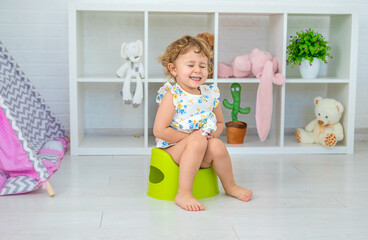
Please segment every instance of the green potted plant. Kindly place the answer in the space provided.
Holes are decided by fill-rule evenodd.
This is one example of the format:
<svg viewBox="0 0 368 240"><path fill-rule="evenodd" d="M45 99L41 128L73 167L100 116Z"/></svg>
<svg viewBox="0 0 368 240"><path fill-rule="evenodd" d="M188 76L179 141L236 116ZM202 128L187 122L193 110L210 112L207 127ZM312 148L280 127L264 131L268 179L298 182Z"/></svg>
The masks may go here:
<svg viewBox="0 0 368 240"><path fill-rule="evenodd" d="M232 117L232 121L225 124L226 126L227 143L230 144L242 144L246 133L247 126L246 122L238 121L238 117L237 117L239 113L243 114L247 114L251 111L250 107L245 108L241 108L240 106L241 96L241 88L240 84L234 82L231 86L231 93L233 98L233 102L232 104L226 99L223 100L223 104L225 108L233 110L232 111L231 115Z"/></svg>
<svg viewBox="0 0 368 240"><path fill-rule="evenodd" d="M319 70L320 60L327 64L327 59L332 57L330 53L331 48L328 41L326 41L322 34L314 31L314 30L310 28L303 31L297 32L295 36L290 36L289 42L287 48L287 64L289 64L293 67L295 65L299 65L300 72L303 78L313 78L317 77Z"/></svg>

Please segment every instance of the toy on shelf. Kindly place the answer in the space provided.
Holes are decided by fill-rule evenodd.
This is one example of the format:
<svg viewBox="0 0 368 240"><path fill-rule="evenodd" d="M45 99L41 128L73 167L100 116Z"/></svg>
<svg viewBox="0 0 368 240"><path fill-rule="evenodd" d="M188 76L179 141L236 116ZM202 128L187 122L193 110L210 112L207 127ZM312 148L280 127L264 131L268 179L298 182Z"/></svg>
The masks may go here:
<svg viewBox="0 0 368 240"><path fill-rule="evenodd" d="M226 127L227 143L232 144L242 144L246 133L247 125L245 122L238 121L238 115L239 113L243 114L247 114L251 111L250 107L242 108L240 107L241 97L241 88L240 84L234 82L231 86L231 92L233 99L233 104L229 103L227 99L224 99L223 102L224 107L232 110L231 117L232 115L232 121L226 123Z"/></svg>
<svg viewBox="0 0 368 240"><path fill-rule="evenodd" d="M267 138L270 129L272 117L273 99L273 83L281 85L285 82L285 78L282 74L278 73L278 64L276 59L272 57L272 55L256 48L252 50L251 54L238 56L233 59L230 65L222 62L218 63L218 77L223 78L235 77L236 78L242 78L247 77L252 74L257 78L261 80L260 81L257 93L256 112L256 119L257 129L259 137L262 142Z"/></svg>
<svg viewBox="0 0 368 240"><path fill-rule="evenodd" d="M206 41L209 45L212 51L213 54L214 46L214 35L210 33L206 32L202 33L200 33L195 36L198 38L200 38ZM208 76L208 78L213 78L213 73L209 73ZM213 66L213 57L211 60Z"/></svg>
<svg viewBox="0 0 368 240"><path fill-rule="evenodd" d="M315 114L316 118L309 123L305 128L305 130L299 127L296 131L296 137L299 142L304 143L316 143L321 144L327 148L331 148L335 146L337 142L342 140L344 137L343 129L340 122L344 108L342 104L334 99L328 98L316 97L314 100L315 110Z"/></svg>
<svg viewBox="0 0 368 240"><path fill-rule="evenodd" d="M223 62L219 62L218 65L218 77L221 78L232 78L230 77L239 78L243 78L248 77L251 73L251 65L250 56L248 55L242 55L234 58L229 65Z"/></svg>
<svg viewBox="0 0 368 240"><path fill-rule="evenodd" d="M143 46L142 41L138 40L135 42L123 43L121 47L121 54L122 58L128 61L120 67L116 72L116 75L121 78L125 77L123 86L122 91L123 99L124 103L128 104L132 103L133 107L137 107L141 104L143 97L143 89L142 78L144 78L144 69L143 64L139 62L141 57L143 53ZM133 98L130 89L130 84L132 78L136 78L136 88L135 93Z"/></svg>
<svg viewBox="0 0 368 240"><path fill-rule="evenodd" d="M255 113L256 121L257 131L261 142L265 141L268 136L270 130L272 118L273 104L273 83L280 85L284 84L285 80L284 74L277 73L278 69L278 64L276 58L273 58L272 55L267 52L258 49L254 49L250 55L250 59L252 66L252 74L260 80L257 92L256 109L256 115Z"/></svg>
<svg viewBox="0 0 368 240"><path fill-rule="evenodd" d="M344 111L344 108L342 104L334 99L328 98L316 97L314 100L314 106L315 104L314 113L316 118L309 123L305 128L306 129L298 128L295 133L298 142L305 143L316 143L321 144L327 148L331 148L335 146L337 142L342 140L344 137L344 131L340 122L339 122Z"/></svg>

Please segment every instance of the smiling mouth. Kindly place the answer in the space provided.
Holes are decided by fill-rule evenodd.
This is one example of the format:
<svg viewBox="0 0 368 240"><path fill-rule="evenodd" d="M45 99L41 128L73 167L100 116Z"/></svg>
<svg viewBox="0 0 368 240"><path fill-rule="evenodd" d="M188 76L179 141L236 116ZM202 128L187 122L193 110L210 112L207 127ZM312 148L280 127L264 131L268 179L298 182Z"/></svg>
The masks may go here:
<svg viewBox="0 0 368 240"><path fill-rule="evenodd" d="M194 81L199 81L203 78L199 77L192 77L191 75L190 79Z"/></svg>

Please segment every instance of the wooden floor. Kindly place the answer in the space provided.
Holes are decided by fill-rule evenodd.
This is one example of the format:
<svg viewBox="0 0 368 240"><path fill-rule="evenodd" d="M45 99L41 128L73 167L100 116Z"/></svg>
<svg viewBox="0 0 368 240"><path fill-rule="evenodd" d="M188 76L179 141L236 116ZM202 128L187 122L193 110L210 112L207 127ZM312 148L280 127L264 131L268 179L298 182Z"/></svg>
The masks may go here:
<svg viewBox="0 0 368 240"><path fill-rule="evenodd" d="M233 156L233 166L236 180L240 185L254 190L254 198L247 204L225 195L222 188L218 196L202 200L207 210L202 212L187 212L176 206L173 202L156 200L146 196L149 167L149 156L93 156L71 157L68 153L57 172L49 179L57 195L51 199L43 188L32 193L14 196L0 197L0 240L15 239L135 239L222 239L262 239L266 240L281 239L299 240L304 239L330 239L334 240L347 239L368 239L368 131L362 134L356 134L355 155L257 155Z"/></svg>

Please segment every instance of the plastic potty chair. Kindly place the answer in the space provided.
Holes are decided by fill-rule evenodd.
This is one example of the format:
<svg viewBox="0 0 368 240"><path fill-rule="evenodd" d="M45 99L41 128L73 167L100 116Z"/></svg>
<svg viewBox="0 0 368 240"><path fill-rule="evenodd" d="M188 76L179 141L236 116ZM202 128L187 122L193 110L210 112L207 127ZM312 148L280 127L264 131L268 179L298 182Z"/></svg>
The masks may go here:
<svg viewBox="0 0 368 240"><path fill-rule="evenodd" d="M150 171L149 176L149 182L147 195L153 198L163 200L168 200L173 201L177 193L178 188L179 168L169 154L163 150L157 148L153 148L151 155ZM215 196L219 193L218 182L217 176L212 167L204 169L199 169L195 177L193 185L193 195L196 199L207 198Z"/></svg>

